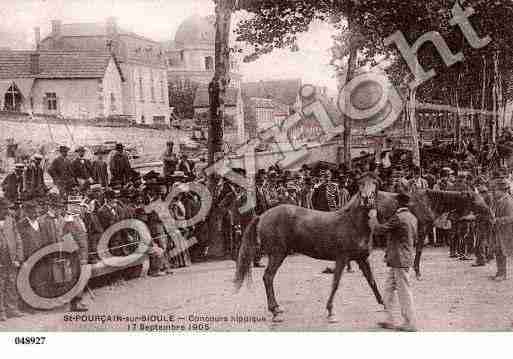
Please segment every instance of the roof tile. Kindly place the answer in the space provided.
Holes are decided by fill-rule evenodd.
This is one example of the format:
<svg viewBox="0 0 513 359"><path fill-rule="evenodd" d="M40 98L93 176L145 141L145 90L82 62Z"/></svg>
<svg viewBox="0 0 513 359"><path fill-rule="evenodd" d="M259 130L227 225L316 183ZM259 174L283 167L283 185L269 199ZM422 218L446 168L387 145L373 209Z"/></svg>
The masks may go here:
<svg viewBox="0 0 513 359"><path fill-rule="evenodd" d="M31 77L38 78L103 78L106 69L112 56L110 53L99 51L40 51L39 65L40 71L38 74L31 74L31 54L36 53L32 51L0 51L0 79L19 78Z"/></svg>

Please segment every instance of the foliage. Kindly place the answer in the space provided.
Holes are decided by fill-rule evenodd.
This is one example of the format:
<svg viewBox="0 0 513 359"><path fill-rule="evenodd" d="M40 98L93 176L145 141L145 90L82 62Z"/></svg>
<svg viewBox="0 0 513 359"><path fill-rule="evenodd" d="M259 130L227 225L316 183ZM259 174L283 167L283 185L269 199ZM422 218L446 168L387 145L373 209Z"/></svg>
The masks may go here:
<svg viewBox="0 0 513 359"><path fill-rule="evenodd" d="M196 92L199 85L198 83L187 80L184 81L178 80L169 83L169 100L170 106L175 108L175 113L178 117L183 118L193 118L194 112L193 105Z"/></svg>

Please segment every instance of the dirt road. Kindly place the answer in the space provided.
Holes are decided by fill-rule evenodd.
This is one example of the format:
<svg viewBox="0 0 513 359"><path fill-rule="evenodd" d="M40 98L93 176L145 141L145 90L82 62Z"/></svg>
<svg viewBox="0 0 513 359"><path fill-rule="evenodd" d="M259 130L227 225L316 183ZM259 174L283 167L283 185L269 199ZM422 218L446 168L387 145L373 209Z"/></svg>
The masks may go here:
<svg viewBox="0 0 513 359"><path fill-rule="evenodd" d="M237 294L233 293L232 281L235 263L226 261L198 264L177 271L171 276L139 279L95 290L95 300L90 303L90 311L84 316L68 315L64 309L30 315L0 324L0 330L102 331L119 330L221 330L253 331L286 330L333 331L381 331L375 324L383 315L363 277L357 269L354 273L344 273L335 303L335 308L340 320L337 324L329 324L326 319L325 304L331 284L331 275L320 274L329 263L297 255L288 257L278 273L275 284L278 301L285 310L283 323L273 324L266 308L265 293L261 279L264 269L254 269L252 290L245 287ZM427 249L423 261L424 279L419 282L413 279L413 288L420 330L429 331L480 331L512 330L513 317L513 280L497 283L490 281L487 276L494 274L495 263L483 267L473 268L470 261L463 262L448 258L446 249ZM379 287L383 286L386 268L383 262L383 251L375 251L371 257ZM142 315L162 315L150 322Z"/></svg>

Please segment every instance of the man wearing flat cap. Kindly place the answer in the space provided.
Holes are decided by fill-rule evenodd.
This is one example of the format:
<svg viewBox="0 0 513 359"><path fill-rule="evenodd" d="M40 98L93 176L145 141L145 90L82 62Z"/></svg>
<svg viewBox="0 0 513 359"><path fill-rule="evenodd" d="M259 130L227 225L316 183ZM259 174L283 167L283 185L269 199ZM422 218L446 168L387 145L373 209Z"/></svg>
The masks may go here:
<svg viewBox="0 0 513 359"><path fill-rule="evenodd" d="M2 183L2 189L6 198L13 203L17 202L21 200L24 192L24 177L23 179L24 165L20 163L19 164L15 164L15 168L13 172L6 176L6 177Z"/></svg>
<svg viewBox="0 0 513 359"><path fill-rule="evenodd" d="M417 218L409 211L409 196L403 192L397 196L398 208L395 213L386 223L382 224L378 222L376 210L371 210L369 214L369 223L375 234L387 235L387 245L385 255L385 260L388 267L388 272L384 291L385 291L384 299L386 315L387 315L386 321L378 323L381 327L388 329L398 329L404 331L416 331L416 321L410 284L410 270L413 264L414 254L413 244L417 241L418 234L417 230L418 226ZM398 296L404 323L397 328L394 323L393 310L396 295Z"/></svg>
<svg viewBox="0 0 513 359"><path fill-rule="evenodd" d="M112 157L109 165L111 176L111 183L118 183L122 185L127 184L130 180L131 173L132 171L128 156L124 151L124 147L121 143L117 143L115 147L115 152Z"/></svg>
<svg viewBox="0 0 513 359"><path fill-rule="evenodd" d="M72 168L73 174L75 181L83 190L87 190L90 184L94 182L93 177L92 169L92 165L91 161L85 158L85 153L86 151L84 147L80 146L75 151L79 156L73 160L72 164Z"/></svg>
<svg viewBox="0 0 513 359"><path fill-rule="evenodd" d="M72 164L68 157L69 147L65 146L59 146L59 156L53 160L48 170L48 172L59 191L59 194L64 197L68 195L72 190L76 183L73 176Z"/></svg>
<svg viewBox="0 0 513 359"><path fill-rule="evenodd" d="M503 281L507 279L507 257L513 256L513 199L509 193L509 182L502 176L491 181L492 189L492 204L491 208L495 218L493 232L493 238L495 242L495 250L497 270L496 275L492 279L496 281Z"/></svg>
<svg viewBox="0 0 513 359"><path fill-rule="evenodd" d="M16 278L18 270L24 259L22 242L17 230L14 218L9 215L8 209L12 204L4 198L0 196L0 322L5 320L9 317L20 317L21 314L18 308L18 296L16 288Z"/></svg>

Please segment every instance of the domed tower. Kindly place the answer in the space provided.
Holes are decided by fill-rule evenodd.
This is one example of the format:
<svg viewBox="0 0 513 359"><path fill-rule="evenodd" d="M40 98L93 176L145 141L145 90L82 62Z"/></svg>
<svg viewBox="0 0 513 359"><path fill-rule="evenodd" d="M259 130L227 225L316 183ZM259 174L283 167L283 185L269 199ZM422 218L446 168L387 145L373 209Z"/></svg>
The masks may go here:
<svg viewBox="0 0 513 359"><path fill-rule="evenodd" d="M182 22L176 32L174 40L165 44L168 63L169 82L184 80L205 84L209 83L214 75L215 63L215 16L202 17L198 15L193 15ZM230 61L230 65L231 87L240 88L241 76L239 73L239 60L234 56Z"/></svg>

